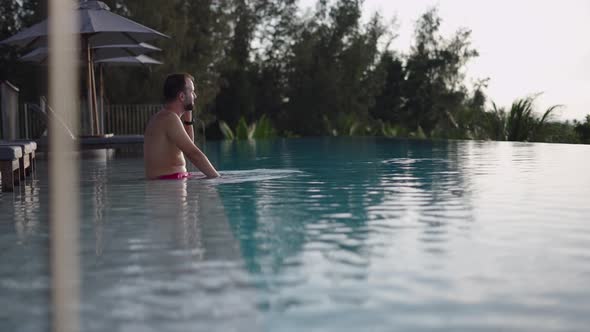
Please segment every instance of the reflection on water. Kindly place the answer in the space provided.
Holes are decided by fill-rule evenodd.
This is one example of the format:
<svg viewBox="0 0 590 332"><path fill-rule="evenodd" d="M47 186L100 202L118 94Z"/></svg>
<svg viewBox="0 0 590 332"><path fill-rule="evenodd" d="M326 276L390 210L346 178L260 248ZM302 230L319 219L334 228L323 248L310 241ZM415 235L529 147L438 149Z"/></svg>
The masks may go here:
<svg viewBox="0 0 590 332"><path fill-rule="evenodd" d="M117 177L119 181L103 181L104 186L101 191L95 190L91 195L97 205L84 211L94 212L94 233L101 235L95 237L96 258L91 255L83 256L83 269L87 274L83 281L83 322L91 330L102 330L114 327L125 330L136 328L140 330L146 327L138 321L149 321L149 327L158 330L176 329L185 330L194 323L196 318L204 322L211 320L216 322L220 330L230 327L229 322L253 331L258 330L258 314L255 310L253 290L242 285L250 282L245 270L239 244L231 230L216 188L204 181L146 181L134 175L131 168L126 169L127 174L108 174L118 168L112 164L104 167L94 167L87 169L91 176ZM102 200L109 207L101 213L95 213ZM104 321L105 307L109 308L111 320ZM236 295L250 300L231 303ZM224 317L231 317L232 321L224 322Z"/></svg>
<svg viewBox="0 0 590 332"><path fill-rule="evenodd" d="M82 288L82 322L84 330L167 331L292 331L311 330L498 331L582 331L590 322L590 219L589 146L494 142L427 142L367 138L363 139L304 139L249 142L212 142L203 148L225 177L218 180L144 181L141 158L121 158L83 162L81 196L83 219L81 226ZM0 195L0 306L0 330L41 331L48 329L47 186L42 162L38 178L17 193Z"/></svg>

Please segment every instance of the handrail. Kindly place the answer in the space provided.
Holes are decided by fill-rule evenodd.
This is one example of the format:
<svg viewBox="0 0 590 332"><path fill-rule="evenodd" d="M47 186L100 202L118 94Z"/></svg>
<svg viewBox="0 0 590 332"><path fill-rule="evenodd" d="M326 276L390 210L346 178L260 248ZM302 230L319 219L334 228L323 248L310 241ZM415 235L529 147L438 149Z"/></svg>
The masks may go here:
<svg viewBox="0 0 590 332"><path fill-rule="evenodd" d="M110 105L105 105L104 114L104 132L117 135L143 135L147 124L152 115L159 111L163 105L159 104L112 104ZM43 119L42 121L32 119L24 123L21 121L21 133L29 133L33 132L33 127L38 133L39 123L41 123L41 130L47 121L47 114L42 111L42 107L34 103L25 103L22 109L29 116L35 113L41 114ZM66 121L58 116L51 107L48 107L46 112L57 118L61 126L69 132L70 136L74 136L72 131L69 128ZM194 118L197 131L202 131L202 135L199 139L205 142L206 124L202 119ZM83 116L81 120L84 125ZM80 128L84 128L83 124Z"/></svg>

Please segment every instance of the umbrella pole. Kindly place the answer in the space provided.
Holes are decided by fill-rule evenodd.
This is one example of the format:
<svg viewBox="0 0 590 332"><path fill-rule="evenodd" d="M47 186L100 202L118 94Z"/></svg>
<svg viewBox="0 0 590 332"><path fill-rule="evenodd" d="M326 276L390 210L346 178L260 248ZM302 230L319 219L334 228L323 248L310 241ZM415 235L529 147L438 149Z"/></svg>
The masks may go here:
<svg viewBox="0 0 590 332"><path fill-rule="evenodd" d="M90 133L91 135L95 134L94 129L93 117L93 113L92 108L93 108L92 97L93 93L92 92L92 83L91 79L92 75L92 63L91 58L90 47L88 39L84 37L85 48L86 46L87 62L87 94L88 110L90 125Z"/></svg>
<svg viewBox="0 0 590 332"><path fill-rule="evenodd" d="M104 66L103 64L99 64L100 86L100 100L101 120L101 125L102 133L105 134L104 121L105 114L104 111L104 74L103 69L104 71Z"/></svg>
<svg viewBox="0 0 590 332"><path fill-rule="evenodd" d="M92 98L94 126L94 132L95 136L100 134L98 115L97 98L95 73L94 66L94 62L92 61L91 74L92 74L91 78L92 82ZM91 54L91 60L94 60L92 58L92 52Z"/></svg>

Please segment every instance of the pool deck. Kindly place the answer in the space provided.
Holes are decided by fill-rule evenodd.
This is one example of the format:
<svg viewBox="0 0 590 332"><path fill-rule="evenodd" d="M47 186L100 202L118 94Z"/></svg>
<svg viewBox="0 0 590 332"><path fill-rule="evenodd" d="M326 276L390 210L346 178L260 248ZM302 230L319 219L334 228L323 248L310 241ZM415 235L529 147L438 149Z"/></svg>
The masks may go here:
<svg viewBox="0 0 590 332"><path fill-rule="evenodd" d="M81 150L106 149L112 149L131 146L143 145L144 139L144 135L120 135L106 134L108 135L96 136L82 136L78 138L76 143L79 144ZM46 152L48 149L48 142L46 137L37 141L40 151Z"/></svg>
<svg viewBox="0 0 590 332"><path fill-rule="evenodd" d="M10 141L0 140L0 178L3 192L11 192L29 176L34 176L36 167L36 152L48 152L48 138L44 137L36 141L26 140L12 140ZM143 135L118 135L108 134L100 136L81 136L76 141L81 151L88 150L114 149L125 147L143 145L144 139Z"/></svg>

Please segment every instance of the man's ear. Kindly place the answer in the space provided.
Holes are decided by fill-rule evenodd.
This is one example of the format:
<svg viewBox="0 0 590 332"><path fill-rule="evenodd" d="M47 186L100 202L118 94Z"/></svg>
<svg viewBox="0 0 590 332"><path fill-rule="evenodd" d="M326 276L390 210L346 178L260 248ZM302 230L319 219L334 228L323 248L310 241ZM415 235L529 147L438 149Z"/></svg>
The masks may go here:
<svg viewBox="0 0 590 332"><path fill-rule="evenodd" d="M180 92L179 96L180 96L181 101L185 102L184 101L185 97L186 97L184 92Z"/></svg>

